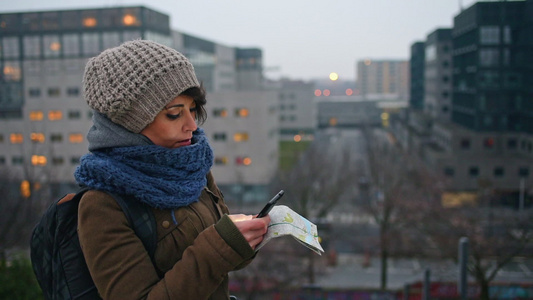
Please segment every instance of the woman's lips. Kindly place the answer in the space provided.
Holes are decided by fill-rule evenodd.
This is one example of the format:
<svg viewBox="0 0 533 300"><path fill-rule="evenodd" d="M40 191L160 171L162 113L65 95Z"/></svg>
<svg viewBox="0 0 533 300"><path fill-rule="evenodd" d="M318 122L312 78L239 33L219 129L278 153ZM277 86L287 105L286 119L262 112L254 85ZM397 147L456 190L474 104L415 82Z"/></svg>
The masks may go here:
<svg viewBox="0 0 533 300"><path fill-rule="evenodd" d="M191 139L187 139L179 141L175 144L179 147L183 146L187 146L191 144Z"/></svg>

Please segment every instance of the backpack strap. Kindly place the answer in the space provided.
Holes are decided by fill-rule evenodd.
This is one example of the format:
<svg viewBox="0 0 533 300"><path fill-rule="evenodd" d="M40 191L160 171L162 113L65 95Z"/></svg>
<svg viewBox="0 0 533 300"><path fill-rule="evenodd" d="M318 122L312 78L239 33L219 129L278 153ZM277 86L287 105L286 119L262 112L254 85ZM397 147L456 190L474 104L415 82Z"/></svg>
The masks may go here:
<svg viewBox="0 0 533 300"><path fill-rule="evenodd" d="M157 244L156 223L154 215L149 206L139 201L133 201L124 199L122 196L115 194L111 194L123 210L129 223L132 227L135 233L141 240L151 259L155 267L155 252Z"/></svg>

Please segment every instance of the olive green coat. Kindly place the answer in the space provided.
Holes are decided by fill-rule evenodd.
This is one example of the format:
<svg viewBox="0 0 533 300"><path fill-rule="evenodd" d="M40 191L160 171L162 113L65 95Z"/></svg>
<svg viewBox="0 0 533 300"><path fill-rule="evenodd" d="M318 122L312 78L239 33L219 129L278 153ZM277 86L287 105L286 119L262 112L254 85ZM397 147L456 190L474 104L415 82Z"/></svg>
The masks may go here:
<svg viewBox="0 0 533 300"><path fill-rule="evenodd" d="M209 173L207 186L202 192L198 202L174 211L177 225L172 220L171 211L153 209L157 227L157 246L155 254L155 267L141 241L135 234L117 202L109 195L101 191L92 190L85 193L80 202L78 227L80 243L92 277L102 298L109 299L228 299L228 272L242 267L256 254L227 215L228 211L221 194Z"/></svg>

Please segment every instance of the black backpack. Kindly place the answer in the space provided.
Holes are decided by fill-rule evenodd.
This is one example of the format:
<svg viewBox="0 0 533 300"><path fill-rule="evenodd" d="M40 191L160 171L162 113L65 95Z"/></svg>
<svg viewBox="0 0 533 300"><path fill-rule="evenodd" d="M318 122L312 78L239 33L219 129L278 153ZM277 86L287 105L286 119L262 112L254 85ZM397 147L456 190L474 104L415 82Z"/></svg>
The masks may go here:
<svg viewBox="0 0 533 300"><path fill-rule="evenodd" d="M83 187L76 193L68 194L52 203L33 230L30 247L31 253L31 260L34 272L46 299L100 299L99 295L88 270L80 245L77 232L78 212L78 205L82 196L89 188ZM113 194L114 199L119 203L135 233L139 236L153 261L157 240L155 219L149 207L137 201L127 201L117 195Z"/></svg>

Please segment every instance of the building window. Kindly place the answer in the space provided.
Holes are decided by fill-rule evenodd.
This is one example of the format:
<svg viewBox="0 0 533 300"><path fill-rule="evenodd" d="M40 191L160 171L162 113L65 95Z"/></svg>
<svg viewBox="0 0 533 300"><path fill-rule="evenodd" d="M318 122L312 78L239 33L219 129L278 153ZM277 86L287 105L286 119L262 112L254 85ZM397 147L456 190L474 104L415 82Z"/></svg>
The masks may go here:
<svg viewBox="0 0 533 300"><path fill-rule="evenodd" d="M68 118L72 120L76 120L81 118L81 112L79 111L69 111L68 114Z"/></svg>
<svg viewBox="0 0 533 300"><path fill-rule="evenodd" d="M10 142L13 144L22 144L24 139L22 134L20 133L12 133L10 136Z"/></svg>
<svg viewBox="0 0 533 300"><path fill-rule="evenodd" d="M479 62L480 66L487 67L493 67L498 66L499 57L499 53L498 49L481 49L479 52Z"/></svg>
<svg viewBox="0 0 533 300"><path fill-rule="evenodd" d="M41 49L40 36L24 36L23 41L24 53L24 57L29 58L39 58L41 54Z"/></svg>
<svg viewBox="0 0 533 300"><path fill-rule="evenodd" d="M82 143L83 141L83 135L80 133L69 134L69 141L72 143Z"/></svg>
<svg viewBox="0 0 533 300"><path fill-rule="evenodd" d="M453 177L455 172L454 173L454 169L451 167L445 167L444 170L444 175L448 177Z"/></svg>
<svg viewBox="0 0 533 300"><path fill-rule="evenodd" d="M63 138L62 134L58 133L54 133L56 134L51 134L50 137L50 141L55 143L60 142L62 142Z"/></svg>
<svg viewBox="0 0 533 300"><path fill-rule="evenodd" d="M32 155L31 160L32 165L39 166L45 166L47 162L47 158L45 156L39 155Z"/></svg>
<svg viewBox="0 0 533 300"><path fill-rule="evenodd" d="M84 55L93 56L99 54L100 50L99 40L99 36L98 33L83 33L82 36L83 53Z"/></svg>
<svg viewBox="0 0 533 300"><path fill-rule="evenodd" d="M119 46L121 42L119 33L117 32L104 32L102 37L103 45L103 49L106 49L114 47Z"/></svg>
<svg viewBox="0 0 533 300"><path fill-rule="evenodd" d="M80 157L76 156L72 156L74 157L71 157L70 161L72 165L76 165L79 164L80 161Z"/></svg>
<svg viewBox="0 0 533 300"><path fill-rule="evenodd" d="M63 119L62 118L62 111L56 110L52 110L54 111L49 111L48 115L48 119L51 121L55 121Z"/></svg>
<svg viewBox="0 0 533 300"><path fill-rule="evenodd" d="M236 142L240 142L247 141L249 140L249 136L248 133L244 132L239 132L241 133L235 133L233 137L233 140Z"/></svg>
<svg viewBox="0 0 533 300"><path fill-rule="evenodd" d="M45 137L43 133L31 133L30 136L31 141L35 143L44 143L45 141Z"/></svg>
<svg viewBox="0 0 533 300"><path fill-rule="evenodd" d="M471 144L469 139L461 139L460 144L461 149L470 149Z"/></svg>
<svg viewBox="0 0 533 300"><path fill-rule="evenodd" d="M6 160L4 156L0 156L0 165L5 165Z"/></svg>
<svg viewBox="0 0 533 300"><path fill-rule="evenodd" d="M13 165L22 165L24 161L24 160L22 156L13 156L11 161Z"/></svg>
<svg viewBox="0 0 533 300"><path fill-rule="evenodd" d="M243 157L236 157L235 162L236 165L242 165L247 166L251 165L252 161L250 157L245 156Z"/></svg>
<svg viewBox="0 0 533 300"><path fill-rule="evenodd" d="M219 109L214 109L213 112L214 117L220 117L224 118L227 117L227 110L222 108L217 108Z"/></svg>
<svg viewBox="0 0 533 300"><path fill-rule="evenodd" d="M3 134L0 134L0 143L3 143L4 142L4 138Z"/></svg>
<svg viewBox="0 0 533 300"><path fill-rule="evenodd" d="M495 167L493 172L495 177L503 177L504 175L504 168L502 167Z"/></svg>
<svg viewBox="0 0 533 300"><path fill-rule="evenodd" d="M63 54L66 56L76 56L80 55L80 47L79 34L64 34L63 37Z"/></svg>
<svg viewBox="0 0 533 300"><path fill-rule="evenodd" d="M19 58L20 54L19 45L19 41L17 37L5 37L2 39L3 49L3 57L9 59L15 59Z"/></svg>
<svg viewBox="0 0 533 300"><path fill-rule="evenodd" d="M480 43L484 45L498 45L500 42L500 28L497 26L482 26L484 27L480 27L479 38L480 36Z"/></svg>
<svg viewBox="0 0 533 300"><path fill-rule="evenodd" d="M495 142L493 138L486 138L485 140L484 138L483 144L486 149L492 149L494 146Z"/></svg>
<svg viewBox="0 0 533 300"><path fill-rule="evenodd" d="M40 97L41 95L41 90L38 88L30 88L29 91L29 96L32 97Z"/></svg>
<svg viewBox="0 0 533 300"><path fill-rule="evenodd" d="M30 111L29 115L29 119L32 121L42 121L44 116L43 112L41 111Z"/></svg>
<svg viewBox="0 0 533 300"><path fill-rule="evenodd" d="M48 96L51 97L59 97L60 95L60 89L57 87L53 87L55 88L49 88L48 91Z"/></svg>
<svg viewBox="0 0 533 300"><path fill-rule="evenodd" d="M59 35L44 35L43 38L43 50L45 58L50 58L59 57L61 49L61 43L59 37Z"/></svg>
<svg viewBox="0 0 533 300"><path fill-rule="evenodd" d="M469 171L469 175L472 177L476 177L479 176L479 168L475 166L471 167L470 167Z"/></svg>
<svg viewBox="0 0 533 300"><path fill-rule="evenodd" d="M3 67L2 72L4 76L4 81L9 82L17 82L21 81L21 71L20 62L18 61L5 61Z"/></svg>
<svg viewBox="0 0 533 300"><path fill-rule="evenodd" d="M519 177L523 178L527 178L529 175L529 168L527 167L520 167L518 171L518 173Z"/></svg>
<svg viewBox="0 0 533 300"><path fill-rule="evenodd" d="M63 165L64 163L64 158L62 157L53 157L52 160L52 164L57 166L58 165Z"/></svg>
<svg viewBox="0 0 533 300"><path fill-rule="evenodd" d="M214 141L226 141L226 133L215 133L213 136Z"/></svg>
<svg viewBox="0 0 533 300"><path fill-rule="evenodd" d="M236 108L235 111L235 116L238 117L245 118L249 116L249 110L246 108Z"/></svg>
<svg viewBox="0 0 533 300"><path fill-rule="evenodd" d="M224 157L215 157L214 163L216 164L214 165L227 165L228 161L227 157L223 156Z"/></svg>
<svg viewBox="0 0 533 300"><path fill-rule="evenodd" d="M80 87L69 87L71 88L67 88L67 95L70 96L79 96L80 93L79 88Z"/></svg>
<svg viewBox="0 0 533 300"><path fill-rule="evenodd" d="M513 138L511 138L507 140L507 147L509 150L513 150L517 149L518 143L517 139Z"/></svg>

